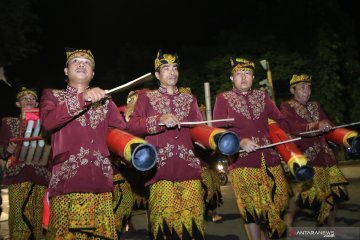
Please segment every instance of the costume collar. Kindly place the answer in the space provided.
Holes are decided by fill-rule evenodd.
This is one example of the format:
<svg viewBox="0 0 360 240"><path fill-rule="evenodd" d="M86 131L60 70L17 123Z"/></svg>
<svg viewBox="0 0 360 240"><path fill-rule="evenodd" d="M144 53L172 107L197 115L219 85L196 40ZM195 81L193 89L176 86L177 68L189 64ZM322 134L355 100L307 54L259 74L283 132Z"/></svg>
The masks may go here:
<svg viewBox="0 0 360 240"><path fill-rule="evenodd" d="M237 94L246 96L247 95L252 93L253 89L251 87L246 93L242 91L241 91L234 87L233 87L232 91L236 93Z"/></svg>
<svg viewBox="0 0 360 240"><path fill-rule="evenodd" d="M73 87L68 84L66 90L68 92L74 94L78 94L78 89L74 87ZM89 89L90 87L89 86L85 89Z"/></svg>
<svg viewBox="0 0 360 240"><path fill-rule="evenodd" d="M167 89L165 87L161 86L160 85L158 91L163 94L168 94ZM177 87L174 94L178 94L179 92L178 88Z"/></svg>

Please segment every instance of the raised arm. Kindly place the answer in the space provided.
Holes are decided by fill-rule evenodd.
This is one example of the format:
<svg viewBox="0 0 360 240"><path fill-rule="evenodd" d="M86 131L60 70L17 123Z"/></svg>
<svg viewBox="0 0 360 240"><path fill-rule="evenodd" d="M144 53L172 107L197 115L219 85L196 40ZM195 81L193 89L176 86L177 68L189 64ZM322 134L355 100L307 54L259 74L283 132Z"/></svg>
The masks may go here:
<svg viewBox="0 0 360 240"><path fill-rule="evenodd" d="M53 90L49 89L44 89L42 95L40 103L40 117L42 125L46 131L53 131L59 129L74 118L85 111L87 110L84 108L85 104L82 93L79 94L67 99L64 99L64 101L58 101L53 94Z"/></svg>

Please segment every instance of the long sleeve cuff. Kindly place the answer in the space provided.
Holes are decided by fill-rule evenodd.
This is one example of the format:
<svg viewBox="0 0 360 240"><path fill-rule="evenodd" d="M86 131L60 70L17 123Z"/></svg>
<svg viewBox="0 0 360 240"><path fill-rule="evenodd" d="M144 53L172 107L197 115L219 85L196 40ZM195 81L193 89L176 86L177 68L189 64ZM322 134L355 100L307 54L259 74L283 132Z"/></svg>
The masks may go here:
<svg viewBox="0 0 360 240"><path fill-rule="evenodd" d="M150 134L154 134L164 130L164 126L159 126L160 120L161 115L154 115L156 116L147 117L146 120L146 128L148 133Z"/></svg>

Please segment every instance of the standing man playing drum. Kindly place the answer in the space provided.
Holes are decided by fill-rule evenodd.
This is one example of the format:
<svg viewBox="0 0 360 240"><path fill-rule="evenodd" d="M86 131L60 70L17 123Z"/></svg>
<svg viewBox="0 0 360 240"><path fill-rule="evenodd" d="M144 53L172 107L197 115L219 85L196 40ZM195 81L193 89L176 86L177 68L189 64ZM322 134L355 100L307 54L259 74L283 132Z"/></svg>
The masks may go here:
<svg viewBox="0 0 360 240"><path fill-rule="evenodd" d="M257 150L258 146L269 145L270 139L268 117L276 121L287 130L285 119L270 98L264 91L252 89L254 75L255 63L249 60L241 58L231 59L231 73L230 78L233 84L233 89L217 95L213 111L214 119L231 118L236 120L232 122L222 123L215 123L214 126L227 128L231 131L235 132L241 139L240 144L241 148L246 151L235 156L229 168L231 181L234 190L241 215L245 222L245 228L247 235L250 240L254 240L266 238L280 238L286 235L286 226L281 216L285 211L287 207L289 196L289 188L281 167L278 154L272 148Z"/></svg>
<svg viewBox="0 0 360 240"><path fill-rule="evenodd" d="M156 147L158 155L157 168L155 174L146 184L150 189L149 207L150 215L151 234L154 239L204 239L203 217L204 209L203 194L201 186L201 170L200 161L194 154L192 141L189 127L180 127L180 121L201 121L202 117L195 97L188 93L181 93L177 87L179 72L179 60L177 55L171 54L162 54L160 50L155 60L155 74L160 84L158 90L140 92L135 107L128 123L128 130L132 133L138 135L145 135L145 139Z"/></svg>
<svg viewBox="0 0 360 240"><path fill-rule="evenodd" d="M68 84L65 89L60 90L50 89L44 89L40 104L40 114L43 126L47 130L53 132L51 137L53 153L52 168L52 175L49 186L50 206L50 220L47 239L88 239L92 238L111 239L117 239L112 204L113 178L113 172L106 143L106 134L108 127L125 128L125 123L113 101L107 97L104 90L97 87L93 88L89 86L94 74L95 63L93 54L90 50L80 49L72 49L66 51L67 59L64 71L68 79Z"/></svg>
<svg viewBox="0 0 360 240"><path fill-rule="evenodd" d="M322 109L318 102L310 101L311 93L311 76L304 74L300 75L293 75L290 81L290 90L294 97L293 99L283 102L281 106L281 111L284 115L290 127L290 133L294 135L311 130L321 130L319 134L311 135L303 135L304 138L296 143L298 147L304 154L307 158L309 162L314 168L314 177L312 181L305 184L300 184L296 193L296 199L298 206L310 208L317 214L317 220L320 225L326 223L330 226L335 227L335 218L336 204L344 201L348 199L348 195L346 187L348 183L344 176L337 165L337 161L333 152L328 145L324 133L329 132L332 124ZM287 217L288 221L288 225L292 226L293 216L297 211L293 209L295 212L291 212Z"/></svg>

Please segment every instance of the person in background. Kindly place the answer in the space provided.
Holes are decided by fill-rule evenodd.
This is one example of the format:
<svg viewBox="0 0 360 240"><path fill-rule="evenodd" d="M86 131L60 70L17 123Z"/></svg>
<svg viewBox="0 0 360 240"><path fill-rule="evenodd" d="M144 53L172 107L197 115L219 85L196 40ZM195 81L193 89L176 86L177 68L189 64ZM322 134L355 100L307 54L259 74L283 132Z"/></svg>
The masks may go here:
<svg viewBox="0 0 360 240"><path fill-rule="evenodd" d="M42 222L43 214L43 197L50 178L50 173L46 165L41 165L32 161L31 162L15 159L17 143L9 142L10 138L20 138L25 136L21 129L21 119L18 117L7 117L2 119L2 123L0 131L0 144L3 154L2 158L8 160L4 172L3 184L8 186L9 202L9 231L10 239L41 239L43 234ZM23 86L16 96L16 105L22 112L27 109L38 107L38 97L35 89L28 89ZM18 144L22 144L20 141Z"/></svg>
<svg viewBox="0 0 360 240"><path fill-rule="evenodd" d="M293 99L286 101L281 104L281 111L285 117L290 127L290 133L296 136L303 132L314 130L321 130L320 134L304 136L300 141L294 142L297 146L304 154L314 169L314 179L310 182L302 183L295 186L295 200L298 206L291 209L286 217L289 227L291 227L296 213L300 207L310 208L316 213L318 224L322 225L326 223L330 226L335 227L335 219L336 205L341 202L348 200L348 195L346 187L348 182L338 167L336 158L325 137L324 133L328 132L333 125L322 109L319 103L314 101L310 101L312 89L311 76L306 74L299 75L293 75L290 81L290 90L293 95Z"/></svg>

